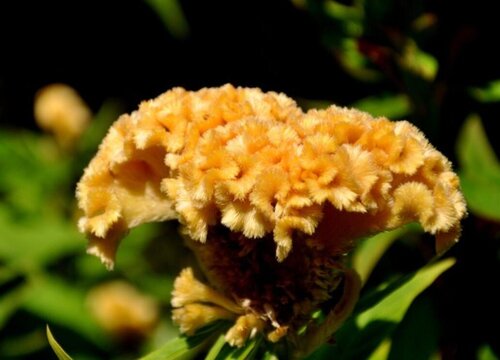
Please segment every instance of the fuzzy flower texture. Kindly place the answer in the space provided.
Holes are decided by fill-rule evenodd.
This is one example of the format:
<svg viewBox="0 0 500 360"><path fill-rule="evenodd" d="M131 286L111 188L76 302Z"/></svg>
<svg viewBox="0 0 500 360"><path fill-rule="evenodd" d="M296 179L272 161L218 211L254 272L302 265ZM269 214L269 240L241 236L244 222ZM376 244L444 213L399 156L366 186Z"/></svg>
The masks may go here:
<svg viewBox="0 0 500 360"><path fill-rule="evenodd" d="M452 171L450 162L430 144L419 130L406 121L392 122L385 118L374 118L360 111L332 106L324 110L311 110L305 113L287 96L252 88L238 88L226 85L219 88L207 88L194 92L176 88L140 105L138 110L120 117L110 129L97 154L86 169L77 189L78 203L84 214L79 221L80 230L89 236L89 253L99 256L109 268L113 267L117 246L129 228L151 221L178 220L187 245L193 250L210 285L197 281L191 269L184 269L175 282L172 302L174 318L183 332L190 334L208 323L218 319L227 319L235 322L226 335L227 341L237 347L260 332L274 343L284 337L293 343L298 330L310 321L311 311L326 306L337 324L352 308L359 286L356 275L345 266L345 256L359 238L413 222L419 222L424 230L435 235L437 252L443 252L459 238L460 221L466 210L457 175Z"/></svg>

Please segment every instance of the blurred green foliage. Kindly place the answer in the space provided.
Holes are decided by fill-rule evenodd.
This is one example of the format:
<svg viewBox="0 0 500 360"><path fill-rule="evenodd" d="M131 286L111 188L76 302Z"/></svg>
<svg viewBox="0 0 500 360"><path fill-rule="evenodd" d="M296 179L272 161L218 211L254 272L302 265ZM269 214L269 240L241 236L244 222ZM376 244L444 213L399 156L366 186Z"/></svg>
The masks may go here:
<svg viewBox="0 0 500 360"><path fill-rule="evenodd" d="M169 252L164 258L184 256L185 252L178 239L170 244L157 246L152 243L179 237L172 223L164 226L153 224L133 230L129 235L130 239L121 250L118 256L122 269L111 273L106 271L98 260L85 254L85 238L77 231L74 192L74 185L111 124L122 111L115 101L111 101L104 104L75 148L71 151L61 149L50 135L4 130L0 130L0 197L0 280L0 358L51 358L47 340L43 333L44 324L50 324L56 336L63 333L63 340L78 339L79 344L74 352L75 358L108 358L112 352L118 357L133 358L139 355L141 347L153 347L176 333L167 315L147 343L139 342L124 348L119 339L114 339L96 323L86 303L88 292L98 284L117 279L124 279L146 293L157 298L163 308L168 307L173 278L182 261L171 262L170 266L147 255L151 247Z"/></svg>
<svg viewBox="0 0 500 360"><path fill-rule="evenodd" d="M286 350L279 346L274 347L257 337L240 350L229 347L221 335L227 324L217 323L201 330L194 337L179 336L169 320L169 302L173 279L181 267L193 260L182 246L174 224L154 224L140 227L131 232L119 250L116 270L110 274L95 258L85 255L85 239L77 231L74 186L112 121L124 110L114 100L102 105L86 132L72 151L63 151L49 135L25 130L0 128L0 359L54 358L53 348L59 359L67 358L62 347L76 359L169 359L287 359ZM471 111L455 121L461 129L458 137L450 139L456 146L457 163L463 191L470 211L460 244L442 259L434 258L432 240L412 225L363 240L352 256L352 264L360 273L364 286L361 299L352 316L337 333L333 344L326 344L311 355L308 359L447 359L476 357L481 360L499 359L499 347L485 331L474 327L475 342L465 347L471 352L461 356L447 350L462 348L449 326L461 322L453 318L476 312L496 318L499 309L491 307L469 309L463 300L459 314L446 310L457 298L447 302L444 293L450 291L466 299L486 296L484 292L476 294L475 280L482 287L480 276L463 277L478 264L469 265L468 250L482 258L482 268L498 275L500 266L500 165L483 126L480 113L486 106L500 102L500 80L493 78L485 84L465 87L459 90L467 96ZM292 4L312 18L325 47L332 55L331 67L339 67L355 81L368 85L377 84L382 91L360 97L350 105L373 114L394 119L407 118L421 128L436 146L449 140L443 121L443 90L449 86L441 74L446 65L430 44L440 17L425 1L398 2L394 0L372 1L293 0ZM97 324L87 306L87 293L98 285L114 279L123 279L159 301L162 311L162 319L149 338L125 342L113 337ZM147 0L170 33L178 38L189 39L190 28L178 0ZM320 99L298 99L303 107L325 107L330 103ZM46 324L50 325L56 340L49 331L48 342L44 332ZM485 251L474 243L484 244Z"/></svg>

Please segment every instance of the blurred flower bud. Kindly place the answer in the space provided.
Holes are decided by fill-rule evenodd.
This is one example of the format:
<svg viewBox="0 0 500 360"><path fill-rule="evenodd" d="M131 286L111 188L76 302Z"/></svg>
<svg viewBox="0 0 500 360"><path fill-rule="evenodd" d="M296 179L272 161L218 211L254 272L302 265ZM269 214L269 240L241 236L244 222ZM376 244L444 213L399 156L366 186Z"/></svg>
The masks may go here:
<svg viewBox="0 0 500 360"><path fill-rule="evenodd" d="M121 340L127 340L134 339L139 340L147 336L154 328L157 323L159 316L159 312L158 305L152 297L142 294L130 285L122 281L115 281L100 285L91 290L88 296L87 301L90 311L100 325L108 332L115 337Z"/></svg>
<svg viewBox="0 0 500 360"><path fill-rule="evenodd" d="M74 89L64 84L51 84L38 91L35 97L34 110L35 119L38 125L44 130L53 133L58 143L64 148L69 148L73 146L75 141L79 138L86 128L92 116L90 109Z"/></svg>

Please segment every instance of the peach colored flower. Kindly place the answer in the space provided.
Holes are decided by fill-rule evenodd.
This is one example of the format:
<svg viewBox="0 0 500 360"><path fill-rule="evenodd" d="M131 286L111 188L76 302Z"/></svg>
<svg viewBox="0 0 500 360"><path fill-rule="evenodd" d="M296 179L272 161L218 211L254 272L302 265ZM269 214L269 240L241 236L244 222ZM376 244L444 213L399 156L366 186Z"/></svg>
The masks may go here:
<svg viewBox="0 0 500 360"><path fill-rule="evenodd" d="M214 291L225 298L224 302L203 298L208 290L197 293L198 282L188 270L181 273L173 293L174 317L184 331L190 332L214 318L236 319L234 327L227 332L229 343L240 345L258 332L266 332L271 342L293 333L309 319L310 313L328 301L336 290L350 295L336 311L339 320L350 311L358 289L356 277L344 264L345 255L355 244L355 239L416 221L428 232L435 235L437 252L442 252L457 240L460 233L460 221L466 212L465 202L459 190L459 181L448 160L432 146L418 129L406 121L392 122L384 118L374 118L360 111L332 106L324 111L312 110L305 113L289 98L282 94L226 85L192 92L176 88L140 105L138 110L129 115L123 115L112 127L78 185L77 195L83 214L78 227L89 236L89 253L99 256L108 267L112 267L118 243L128 229L146 222L178 219L187 244L192 248ZM207 310L199 306L211 307L206 320L197 315ZM190 298L186 303L178 299Z"/></svg>

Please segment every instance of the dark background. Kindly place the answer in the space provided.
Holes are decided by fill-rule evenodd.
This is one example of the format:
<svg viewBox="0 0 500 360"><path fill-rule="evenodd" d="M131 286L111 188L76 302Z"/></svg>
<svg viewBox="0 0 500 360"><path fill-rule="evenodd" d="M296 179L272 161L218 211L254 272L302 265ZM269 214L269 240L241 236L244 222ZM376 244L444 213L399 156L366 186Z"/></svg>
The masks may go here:
<svg viewBox="0 0 500 360"><path fill-rule="evenodd" d="M122 100L128 110L134 109L141 100L153 97L174 86L182 86L192 90L207 86L217 86L228 82L242 86L257 86L267 90L282 91L294 98L323 99L345 106L364 96L376 94L380 89L391 86L385 83L375 85L359 82L351 78L336 64L330 51L321 43L321 26L310 14L295 7L288 0L256 1L180 1L191 32L185 39L176 39L165 30L159 18L144 1L109 0L102 1L0 1L0 122L14 126L32 126L32 102L34 93L42 86L55 82L64 82L76 88L95 112L105 99L112 97ZM438 24L426 51L436 54L440 64L438 79L447 81L442 121L447 131L455 132L458 122L451 120L469 110L470 102L462 91L465 86L482 85L500 75L500 54L495 50L499 33L494 2L486 0L471 1L426 1L426 7L438 15ZM392 16L384 26L402 26L407 12L416 0L395 1ZM489 113L498 110L496 106L487 106L482 110L488 114L484 120L487 128L492 127ZM443 151L450 157L452 144L445 144Z"/></svg>
<svg viewBox="0 0 500 360"><path fill-rule="evenodd" d="M235 85L261 87L266 90L284 91L291 96L307 96L313 98L335 98L339 101L349 101L349 91L344 84L350 81L338 68L332 67L332 57L321 44L313 22L306 12L298 10L289 1L235 1L231 2L195 1L183 1L182 5L190 28L190 35L184 39L176 39L170 35L152 9L143 1L101 1L33 2L27 6L25 2L12 2L8 7L3 1L0 7L2 56L4 63L0 71L1 97L1 121L13 124L28 124L32 118L31 111L33 94L43 85L54 82L64 82L76 88L95 111L105 98L116 97L133 109L141 100L155 96L174 86L182 86L193 90L207 86L217 86L229 82Z"/></svg>
<svg viewBox="0 0 500 360"><path fill-rule="evenodd" d="M128 112L135 109L141 100L152 98L174 86L181 86L191 90L228 83L283 92L294 98L319 99L345 105L393 86L389 83L367 84L353 79L340 68L321 38L322 27L310 14L295 7L287 0L251 1L180 1L190 29L188 38L178 39L169 34L154 11L142 1L0 1L0 125L36 129L32 114L34 93L43 86L55 82L67 83L75 88L96 112L108 98L118 98ZM480 112L492 145L499 151L500 142L496 140L499 103L476 106L464 89L473 86L483 86L489 81L500 78L499 23L494 0L452 1L427 1L426 6L437 14L439 21L432 39L425 50L435 55L441 65L436 79L444 84L439 135L434 145L453 161L456 135L464 118L472 111ZM442 300L441 314L445 317L445 344L448 348L448 358L470 358L479 344L486 339L495 345L499 321L497 286L500 272L496 261L498 245L492 242L499 225L476 219L467 219L466 235L475 242L462 242L451 253L459 258L459 264L446 276L447 282L439 289ZM404 20L405 11L414 1L397 0L389 26L399 27ZM479 229L490 236L475 237L473 233Z"/></svg>

